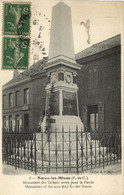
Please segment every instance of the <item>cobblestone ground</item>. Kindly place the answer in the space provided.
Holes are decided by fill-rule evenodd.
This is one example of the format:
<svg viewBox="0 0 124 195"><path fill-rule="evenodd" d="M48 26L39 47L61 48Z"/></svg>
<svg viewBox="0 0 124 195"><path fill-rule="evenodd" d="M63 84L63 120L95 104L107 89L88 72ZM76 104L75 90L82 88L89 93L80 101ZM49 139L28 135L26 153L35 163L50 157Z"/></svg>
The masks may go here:
<svg viewBox="0 0 124 195"><path fill-rule="evenodd" d="M119 162L118 164L107 166L103 169L104 168L98 168L90 170L85 171L84 173L93 174L121 174L121 165ZM34 175L35 173L33 171L25 170L21 168L19 168L15 169L15 167L10 165L3 164L2 169L3 174L10 175L22 175L27 174L32 175L32 174ZM38 175L42 173L37 173L37 175ZM81 173L79 174L84 174L82 173Z"/></svg>

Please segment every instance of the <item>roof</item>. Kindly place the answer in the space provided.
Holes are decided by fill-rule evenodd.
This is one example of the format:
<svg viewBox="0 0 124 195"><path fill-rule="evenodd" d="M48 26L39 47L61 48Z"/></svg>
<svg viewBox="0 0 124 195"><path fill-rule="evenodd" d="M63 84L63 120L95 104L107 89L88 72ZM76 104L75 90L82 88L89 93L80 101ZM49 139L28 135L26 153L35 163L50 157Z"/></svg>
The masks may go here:
<svg viewBox="0 0 124 195"><path fill-rule="evenodd" d="M83 50L75 55L76 60L77 60L93 55L110 49L116 47L120 45L120 35L120 34L113 37L103 41L95 44L88 48L84 50ZM9 86L7 85L13 84L17 82L22 81L26 79L30 79L30 76L32 76L40 73L44 71L44 68L46 65L48 57L43 58L45 59L40 60L32 65L28 70L24 70L23 72L19 73L16 74L16 76L4 85L3 84L3 88L5 86Z"/></svg>
<svg viewBox="0 0 124 195"><path fill-rule="evenodd" d="M28 78L29 77L19 74L18 77L12 79L4 85L2 86L4 87L12 84L20 81Z"/></svg>
<svg viewBox="0 0 124 195"><path fill-rule="evenodd" d="M99 53L110 49L116 47L120 45L120 35L120 34L113 37L103 41L95 44L88 48L84 50L83 50L75 55L76 60L83 58Z"/></svg>
<svg viewBox="0 0 124 195"><path fill-rule="evenodd" d="M12 78L14 79L12 79L4 85L3 86L3 87L13 84L17 82L22 81L26 79L29 79L30 77L30 76L38 74L44 71L45 63L46 65L47 58L43 58L45 59L40 60L32 65L28 70L24 70L23 72L19 73L18 70L14 70L17 71L16 74L17 75Z"/></svg>

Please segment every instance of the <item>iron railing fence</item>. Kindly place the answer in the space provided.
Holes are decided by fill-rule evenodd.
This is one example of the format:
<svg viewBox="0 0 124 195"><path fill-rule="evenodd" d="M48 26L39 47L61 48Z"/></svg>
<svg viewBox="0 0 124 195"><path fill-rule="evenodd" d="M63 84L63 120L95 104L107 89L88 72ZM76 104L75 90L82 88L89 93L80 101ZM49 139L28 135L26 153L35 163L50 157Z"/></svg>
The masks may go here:
<svg viewBox="0 0 124 195"><path fill-rule="evenodd" d="M3 132L2 135L2 151L3 163L9 164L10 165L15 166L15 168L20 167L21 168L28 169L34 171L35 171L36 165L36 145L36 135L35 133L31 133L13 132Z"/></svg>
<svg viewBox="0 0 124 195"><path fill-rule="evenodd" d="M5 163L13 166L31 170L39 173L50 173L48 172L55 173L76 173L83 172L87 170L92 169L99 167L103 167L121 162L121 131L111 132L106 131L102 132L96 131L98 132L84 132L81 130L76 129L75 133L70 130L67 131L63 128L61 132L58 132L57 129L53 132L48 135L42 131L40 133L26 132L28 133L18 132L3 132L3 141L2 145L3 153L3 163Z"/></svg>
<svg viewBox="0 0 124 195"><path fill-rule="evenodd" d="M22 127L17 130L16 128L11 128L7 127L9 128L2 128L2 132L16 133L33 133L40 132L40 127L34 128L27 128L29 129L22 128Z"/></svg>

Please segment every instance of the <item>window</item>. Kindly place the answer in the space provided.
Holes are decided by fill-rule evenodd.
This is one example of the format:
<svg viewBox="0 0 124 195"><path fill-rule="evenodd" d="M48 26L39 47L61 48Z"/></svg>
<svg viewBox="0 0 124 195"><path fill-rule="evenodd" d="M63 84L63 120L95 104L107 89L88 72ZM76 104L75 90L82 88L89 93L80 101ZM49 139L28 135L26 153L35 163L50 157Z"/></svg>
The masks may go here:
<svg viewBox="0 0 124 195"><path fill-rule="evenodd" d="M24 89L24 104L27 105L29 104L29 89L27 88L28 89Z"/></svg>
<svg viewBox="0 0 124 195"><path fill-rule="evenodd" d="M64 73L60 72L58 74L58 80L60 81L64 81Z"/></svg>
<svg viewBox="0 0 124 195"><path fill-rule="evenodd" d="M20 129L20 119L19 115L16 115L16 131L18 131L19 133Z"/></svg>
<svg viewBox="0 0 124 195"><path fill-rule="evenodd" d="M6 129L6 117L4 115L3 120L3 131L7 130Z"/></svg>
<svg viewBox="0 0 124 195"><path fill-rule="evenodd" d="M24 114L24 129L25 133L27 131L29 131L29 114Z"/></svg>
<svg viewBox="0 0 124 195"><path fill-rule="evenodd" d="M12 116L9 116L9 131L12 131Z"/></svg>
<svg viewBox="0 0 124 195"><path fill-rule="evenodd" d="M63 115L73 115L77 116L78 115L77 108L77 94L73 92L71 92L63 91Z"/></svg>
<svg viewBox="0 0 124 195"><path fill-rule="evenodd" d="M96 68L94 68L93 71L96 72Z"/></svg>
<svg viewBox="0 0 124 195"><path fill-rule="evenodd" d="M92 106L88 106L88 123L89 129L94 131L97 130L98 130L98 105L94 105Z"/></svg>
<svg viewBox="0 0 124 195"><path fill-rule="evenodd" d="M13 94L11 92L9 95L9 107L12 107L13 105Z"/></svg>
<svg viewBox="0 0 124 195"><path fill-rule="evenodd" d="M6 95L3 95L3 108L5 108L5 105L6 101L5 103L6 99Z"/></svg>
<svg viewBox="0 0 124 195"><path fill-rule="evenodd" d="M89 71L90 74L92 72L90 68Z"/></svg>
<svg viewBox="0 0 124 195"><path fill-rule="evenodd" d="M98 77L97 68L95 67L90 67L88 70L88 89L96 88L97 86L98 81Z"/></svg>
<svg viewBox="0 0 124 195"><path fill-rule="evenodd" d="M18 106L19 106L19 99L20 91L16 91L15 96L15 105Z"/></svg>

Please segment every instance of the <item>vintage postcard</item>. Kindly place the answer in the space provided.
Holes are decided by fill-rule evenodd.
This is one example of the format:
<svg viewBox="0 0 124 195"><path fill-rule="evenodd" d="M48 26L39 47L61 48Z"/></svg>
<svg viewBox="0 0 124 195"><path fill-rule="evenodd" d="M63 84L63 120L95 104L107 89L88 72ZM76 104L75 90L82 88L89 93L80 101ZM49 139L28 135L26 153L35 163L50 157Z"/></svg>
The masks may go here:
<svg viewBox="0 0 124 195"><path fill-rule="evenodd" d="M1 11L0 16L0 30L1 34L0 41L0 104L1 146L0 155L1 161L0 166L1 170L0 177L0 194L4 195L17 193L26 195L43 194L84 194L123 195L124 191L123 142L124 138L123 129L123 92L124 72L123 67L124 63L124 2L118 1L85 1L67 0L63 1L55 0L37 0L33 1L15 0L8 1L0 0Z"/></svg>

